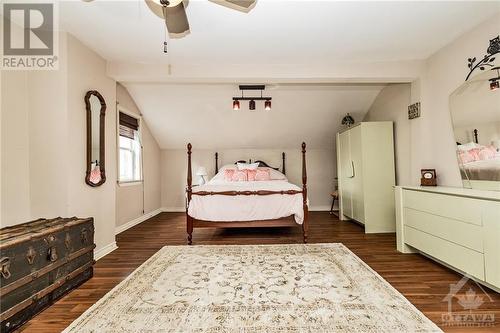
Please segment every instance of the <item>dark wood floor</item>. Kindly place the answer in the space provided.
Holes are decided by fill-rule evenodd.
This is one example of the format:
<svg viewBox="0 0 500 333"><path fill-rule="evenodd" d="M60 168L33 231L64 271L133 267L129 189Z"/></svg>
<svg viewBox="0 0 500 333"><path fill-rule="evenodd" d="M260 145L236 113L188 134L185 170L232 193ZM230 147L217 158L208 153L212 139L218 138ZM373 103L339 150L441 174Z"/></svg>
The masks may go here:
<svg viewBox="0 0 500 333"><path fill-rule="evenodd" d="M471 287L482 298L483 304L471 313L485 313L495 315L495 327L483 328L470 327L466 328L447 327L442 325L442 314L447 312L447 303L442 301L449 291L449 285L456 283L461 279L460 275L420 255L398 253L395 248L395 234L365 234L362 227L351 222L343 222L325 212L312 212L310 216L310 243L342 242L383 277L429 318L441 326L443 330L453 332L500 331L500 294L487 290L485 296L474 283L469 283L461 290L462 295ZM73 291L48 309L41 313L20 329L25 332L60 332L105 294L164 245L185 245L185 219L182 213L163 213L118 235L117 240L119 248L96 263L94 277L79 288ZM278 228L276 229L205 229L195 230L193 236L194 244L255 244L300 243L301 235L299 228Z"/></svg>

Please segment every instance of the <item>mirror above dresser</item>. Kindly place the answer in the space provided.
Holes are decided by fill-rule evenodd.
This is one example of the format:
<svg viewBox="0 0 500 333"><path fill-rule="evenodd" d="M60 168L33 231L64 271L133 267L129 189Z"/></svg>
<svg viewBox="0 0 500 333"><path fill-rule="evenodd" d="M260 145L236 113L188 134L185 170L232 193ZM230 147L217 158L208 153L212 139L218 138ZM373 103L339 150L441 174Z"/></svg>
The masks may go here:
<svg viewBox="0 0 500 333"><path fill-rule="evenodd" d="M499 75L499 67L489 68L465 82L450 95L450 109L456 145L456 154L464 187L476 189L500 191L500 89L498 89Z"/></svg>

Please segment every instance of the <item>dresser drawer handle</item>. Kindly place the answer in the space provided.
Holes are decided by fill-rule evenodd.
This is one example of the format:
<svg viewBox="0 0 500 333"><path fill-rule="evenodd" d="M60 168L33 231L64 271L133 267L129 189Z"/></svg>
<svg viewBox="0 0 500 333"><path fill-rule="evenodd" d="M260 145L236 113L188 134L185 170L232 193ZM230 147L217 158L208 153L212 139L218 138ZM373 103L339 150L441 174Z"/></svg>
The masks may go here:
<svg viewBox="0 0 500 333"><path fill-rule="evenodd" d="M47 258L49 261L54 262L58 259L57 251L55 246L53 246L48 249Z"/></svg>
<svg viewBox="0 0 500 333"><path fill-rule="evenodd" d="M4 257L0 259L0 273L4 279L8 279L11 277L10 268L10 261L9 257Z"/></svg>

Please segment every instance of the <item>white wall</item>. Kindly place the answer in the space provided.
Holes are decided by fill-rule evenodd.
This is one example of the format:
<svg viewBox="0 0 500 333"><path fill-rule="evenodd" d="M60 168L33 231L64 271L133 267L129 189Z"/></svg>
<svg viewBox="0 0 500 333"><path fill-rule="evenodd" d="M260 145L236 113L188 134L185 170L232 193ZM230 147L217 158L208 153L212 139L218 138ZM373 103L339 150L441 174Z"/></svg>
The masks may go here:
<svg viewBox="0 0 500 333"><path fill-rule="evenodd" d="M106 61L69 34L61 33L59 37L59 71L2 72L2 205L2 226L14 225L43 217L50 218L64 216L94 217L96 252L114 244L115 212L116 153L116 82L106 76ZM91 188L84 181L86 166L86 117L84 97L87 90L98 90L107 102L106 119L106 171L107 181L101 187Z"/></svg>
<svg viewBox="0 0 500 333"><path fill-rule="evenodd" d="M67 42L65 33L59 35L60 48L59 53L60 62L58 71L5 71L2 76L2 222L2 226L15 225L38 217L48 217L67 216L67 177L68 171L66 153L67 131L66 98L67 84L66 78L67 68Z"/></svg>
<svg viewBox="0 0 500 333"><path fill-rule="evenodd" d="M156 140L152 135L144 118L142 118L141 123L143 154L143 168L144 182L126 186L116 185L116 226L120 226L150 212L161 208L161 196L160 155L161 157L160 149ZM120 106L124 107L128 111L129 111L141 116L141 112L125 87L118 83L116 87L117 95L117 100ZM144 203L143 200L143 190L144 192Z"/></svg>
<svg viewBox="0 0 500 333"><path fill-rule="evenodd" d="M462 183L455 152L456 147L450 111L450 95L463 84L468 71L467 64L467 59L471 57L481 58L485 53L489 45L489 40L498 35L500 26L500 14L483 23L446 46L427 59L419 79L415 80L411 85L411 92L410 101L403 109L404 101L408 99L408 90L401 85L389 86L382 90L372 106L365 120L391 120L395 122L396 134L396 154L398 178L398 184L407 184L416 185L420 183L420 169L435 168L437 173L438 185L462 187ZM421 117L413 120L407 120L407 106L417 101L421 101Z"/></svg>
<svg viewBox="0 0 500 333"><path fill-rule="evenodd" d="M19 223L26 221L30 218L30 192L29 169L29 128L27 125L29 122L27 84L27 73L19 71L2 71L1 76L2 81L1 126L1 176L2 180L1 193L1 225L4 226Z"/></svg>
<svg viewBox="0 0 500 333"><path fill-rule="evenodd" d="M68 98L67 111L68 123L66 140L68 144L66 159L68 166L68 175L66 183L68 188L68 216L94 216L96 250L99 250L115 241L115 183L117 178L116 149L116 82L105 75L106 61L93 51L88 48L74 37L68 33L68 67L67 80L68 90L67 94ZM94 188L87 185L84 181L86 166L86 119L84 96L88 90L96 90L100 92L106 101L105 133L105 161L106 181L103 185Z"/></svg>
<svg viewBox="0 0 500 333"><path fill-rule="evenodd" d="M331 149L307 149L308 191L311 210L330 210L331 198L330 194L333 189L333 180L336 173L335 152ZM187 150L173 149L162 150L161 162L162 182L162 207L170 211L183 210L185 206L185 193L187 170ZM231 164L238 160L262 160L274 167L282 167L281 153L286 152L286 174L291 182L302 187L301 175L302 176L301 154L300 141L295 149L231 149L219 150L219 167L225 164ZM214 176L215 167L214 150L200 150L194 149L192 155L193 184L198 184L198 177L194 175L199 166L206 166L210 178Z"/></svg>
<svg viewBox="0 0 500 333"><path fill-rule="evenodd" d="M410 121L411 137L411 184L418 184L420 177L420 169L427 168L436 168L439 185L462 187L462 183L455 152L455 143L449 107L449 98L453 91L463 83L468 72L467 59L473 57L480 58L484 56L489 45L489 40L499 35L500 26L500 15L496 15L491 19L483 23L440 50L427 60L425 69L419 81L412 85L412 102L421 100L422 114L420 118Z"/></svg>
<svg viewBox="0 0 500 333"><path fill-rule="evenodd" d="M362 121L394 121L394 134L396 169L396 181L397 185L411 183L410 148L410 126L407 114L407 108L410 103L411 95L411 84L392 84L384 88L377 97Z"/></svg>
<svg viewBox="0 0 500 333"><path fill-rule="evenodd" d="M67 154L69 149L68 136L71 127L68 121L68 93L69 87L72 83L68 81L67 74L69 69L68 54L68 39L66 34L60 34L59 39L59 70L51 71L45 71L37 70L28 72L27 79L29 125L30 203L31 209L30 213L33 218L46 217L68 216L68 187L67 182L70 170Z"/></svg>

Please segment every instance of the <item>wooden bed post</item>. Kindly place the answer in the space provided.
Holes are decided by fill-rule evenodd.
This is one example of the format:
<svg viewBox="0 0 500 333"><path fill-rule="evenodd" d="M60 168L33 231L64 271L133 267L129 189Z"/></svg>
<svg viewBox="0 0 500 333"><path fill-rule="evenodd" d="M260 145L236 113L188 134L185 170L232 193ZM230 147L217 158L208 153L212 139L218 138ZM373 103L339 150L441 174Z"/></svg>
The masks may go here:
<svg viewBox="0 0 500 333"><path fill-rule="evenodd" d="M192 145L188 142L187 149L188 160L187 181L187 197L186 216L188 240L188 245L191 245L192 243L193 221L191 217L190 217L188 213L188 209L192 196L192 172L191 161Z"/></svg>
<svg viewBox="0 0 500 333"><path fill-rule="evenodd" d="M282 152L282 173L286 175L285 157L285 152Z"/></svg>
<svg viewBox="0 0 500 333"><path fill-rule="evenodd" d="M218 166L218 152L216 152L215 155L215 170L214 174L217 175L219 169Z"/></svg>
<svg viewBox="0 0 500 333"><path fill-rule="evenodd" d="M307 194L307 181L306 158L306 144L304 141L302 144L302 184L303 190L302 188L303 202L303 208L304 218L302 226L303 232L303 239L304 243L307 243L308 233L308 217Z"/></svg>

